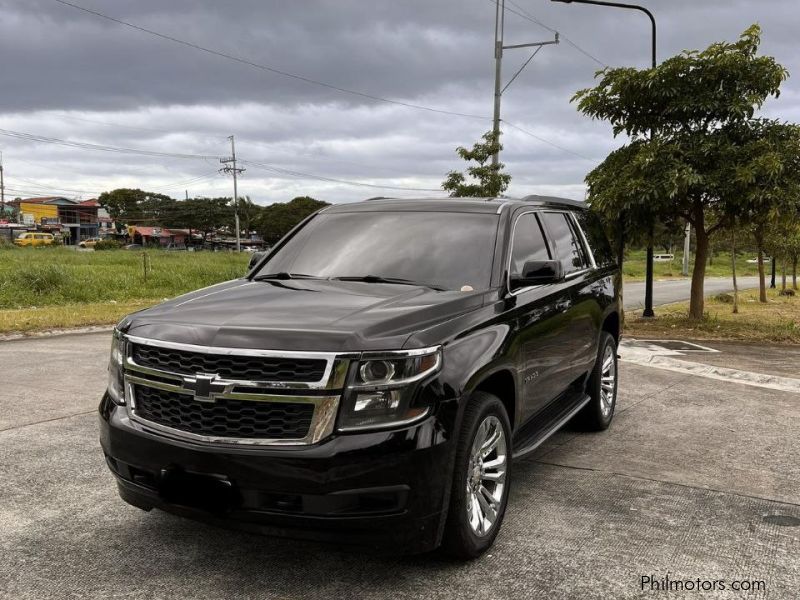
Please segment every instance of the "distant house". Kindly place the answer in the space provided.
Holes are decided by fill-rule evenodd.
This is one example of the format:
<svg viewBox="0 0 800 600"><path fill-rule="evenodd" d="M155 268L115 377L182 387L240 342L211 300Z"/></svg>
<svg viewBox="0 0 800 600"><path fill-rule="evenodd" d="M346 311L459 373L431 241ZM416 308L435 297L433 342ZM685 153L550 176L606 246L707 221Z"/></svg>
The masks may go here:
<svg viewBox="0 0 800 600"><path fill-rule="evenodd" d="M128 234L131 242L146 245L157 245L166 247L171 244L185 245L189 239L189 234L188 230L182 229L172 229L156 227L136 226L128 226Z"/></svg>
<svg viewBox="0 0 800 600"><path fill-rule="evenodd" d="M81 240L98 236L99 230L98 210L100 207L96 200L89 200L81 202L63 197L39 197L16 200L10 203L14 205L18 212L20 222L29 226L34 226L43 231L59 232L65 237L65 243L72 245L78 244Z"/></svg>

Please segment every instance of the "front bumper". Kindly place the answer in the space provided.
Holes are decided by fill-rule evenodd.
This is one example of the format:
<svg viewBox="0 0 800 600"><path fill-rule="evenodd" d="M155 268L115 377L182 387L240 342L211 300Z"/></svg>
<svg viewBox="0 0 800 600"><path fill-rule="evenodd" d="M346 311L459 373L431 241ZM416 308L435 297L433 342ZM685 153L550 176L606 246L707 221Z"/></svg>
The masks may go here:
<svg viewBox="0 0 800 600"><path fill-rule="evenodd" d="M388 547L397 552L422 552L435 548L440 543L452 477L453 447L451 419L442 419L442 408L429 418L410 427L392 431L336 435L320 443L302 447L246 447L191 442L165 437L130 419L124 408L116 407L105 395L100 405L100 440L109 467L116 477L123 500L146 510L157 508L191 518L272 535L333 542L373 548ZM209 481L223 481L230 490L223 502L208 503L202 494L177 498L166 492L165 481L174 473Z"/></svg>

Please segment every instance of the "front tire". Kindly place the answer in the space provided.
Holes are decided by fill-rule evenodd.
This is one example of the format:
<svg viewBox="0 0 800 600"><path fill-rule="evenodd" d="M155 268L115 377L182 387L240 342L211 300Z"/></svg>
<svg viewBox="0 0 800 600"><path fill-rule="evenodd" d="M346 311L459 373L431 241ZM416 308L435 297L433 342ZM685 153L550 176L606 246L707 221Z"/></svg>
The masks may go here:
<svg viewBox="0 0 800 600"><path fill-rule="evenodd" d="M617 346L614 337L604 330L601 334L597 360L587 383L587 393L591 399L578 415L578 423L584 429L590 431L602 431L609 427L614 416L616 405L618 379L617 374Z"/></svg>
<svg viewBox="0 0 800 600"><path fill-rule="evenodd" d="M443 550L451 556L462 559L476 558L492 546L501 526L508 499L511 462L511 427L505 407L497 397L483 392L474 392L466 407L457 444L456 457L449 510L443 540Z"/></svg>

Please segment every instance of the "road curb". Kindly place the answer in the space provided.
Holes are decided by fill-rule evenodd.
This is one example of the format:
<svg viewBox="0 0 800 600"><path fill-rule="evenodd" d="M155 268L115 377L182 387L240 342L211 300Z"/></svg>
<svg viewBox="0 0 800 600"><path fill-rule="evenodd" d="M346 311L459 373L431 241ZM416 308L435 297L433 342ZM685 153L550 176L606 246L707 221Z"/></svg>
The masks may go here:
<svg viewBox="0 0 800 600"><path fill-rule="evenodd" d="M113 330L114 325L104 325L102 326L91 326L76 328L53 329L29 332L21 332L6 334L0 334L0 342L17 341L21 340L78 335L109 332Z"/></svg>

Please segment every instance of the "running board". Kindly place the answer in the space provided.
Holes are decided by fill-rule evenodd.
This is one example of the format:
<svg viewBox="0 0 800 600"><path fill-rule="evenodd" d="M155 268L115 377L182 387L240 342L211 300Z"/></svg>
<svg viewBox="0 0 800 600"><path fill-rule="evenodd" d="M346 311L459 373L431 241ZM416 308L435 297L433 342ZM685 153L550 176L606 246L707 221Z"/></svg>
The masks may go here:
<svg viewBox="0 0 800 600"><path fill-rule="evenodd" d="M521 457L534 451L550 437L564 426L568 422L585 406L590 402L591 398L584 394L578 402L574 404L562 414L542 429L536 432L530 439L525 441L524 445L520 449L515 448L513 452L514 459Z"/></svg>

